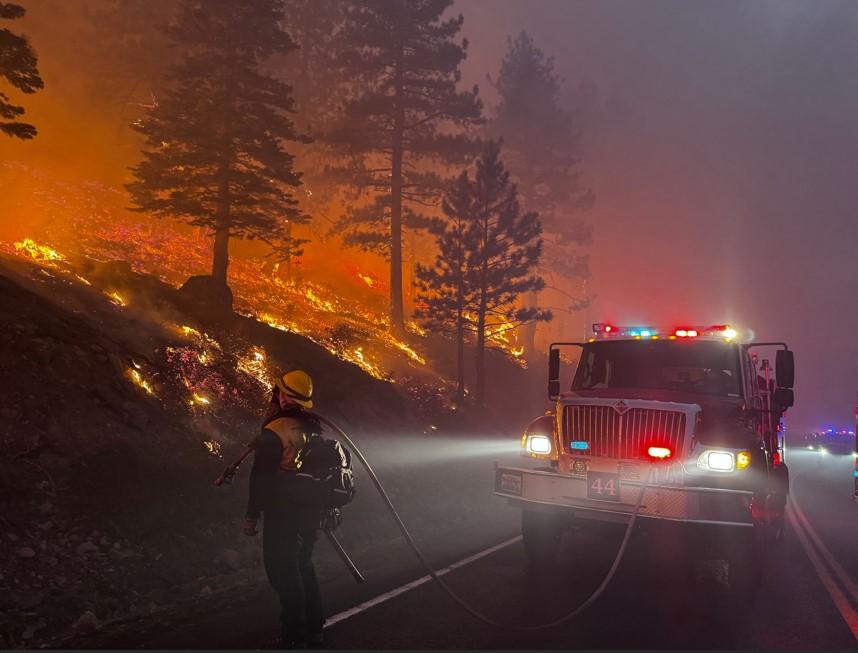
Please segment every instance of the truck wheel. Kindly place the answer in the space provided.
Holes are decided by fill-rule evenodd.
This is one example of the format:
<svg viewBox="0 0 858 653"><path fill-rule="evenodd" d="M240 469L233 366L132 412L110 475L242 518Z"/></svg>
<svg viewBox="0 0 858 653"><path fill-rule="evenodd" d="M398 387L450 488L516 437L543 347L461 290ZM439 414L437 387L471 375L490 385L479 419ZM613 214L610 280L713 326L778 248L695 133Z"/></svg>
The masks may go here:
<svg viewBox="0 0 858 653"><path fill-rule="evenodd" d="M556 516L549 513L527 510L522 510L522 534L525 551L529 561L534 567L543 567L552 563L556 560L559 551L563 529L562 523Z"/></svg>

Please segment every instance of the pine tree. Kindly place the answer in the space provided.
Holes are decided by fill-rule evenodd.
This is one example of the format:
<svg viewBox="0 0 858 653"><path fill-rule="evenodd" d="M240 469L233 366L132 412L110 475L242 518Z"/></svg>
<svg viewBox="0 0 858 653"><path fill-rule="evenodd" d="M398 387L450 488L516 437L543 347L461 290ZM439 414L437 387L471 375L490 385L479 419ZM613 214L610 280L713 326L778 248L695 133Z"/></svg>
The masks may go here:
<svg viewBox="0 0 858 653"><path fill-rule="evenodd" d="M390 263L390 326L395 332L403 330L404 316L402 273L403 251L403 228L420 229L432 225L432 219L423 210L438 203L444 183L435 170L438 165L464 164L473 153L473 144L462 129L481 122L481 106L476 89L459 92L460 66L466 55L467 41L456 41L463 22L462 16L442 18L453 0L353 0L347 6L345 20L340 38L342 70L352 84L340 126L328 136L350 163L342 168L351 184L373 195L366 203L352 207L338 226L347 244L386 256Z"/></svg>
<svg viewBox="0 0 858 653"><path fill-rule="evenodd" d="M263 67L272 55L290 53L296 46L279 24L283 19L282 3L277 0L185 0L177 24L167 30L185 54L183 61L168 72L168 89L135 128L147 139L144 160L131 169L137 179L128 186L137 210L150 212L159 217L169 217L214 231L212 278L217 284L227 284L229 237L269 240L279 238L288 223L305 221L291 190L300 185L300 174L293 169L293 155L284 149L284 141L306 141L297 133L290 116L294 104L291 86L265 73Z"/></svg>
<svg viewBox="0 0 858 653"><path fill-rule="evenodd" d="M45 86L37 68L37 58L28 40L23 36L15 34L5 28L0 31L0 77L22 93L31 94ZM38 132L35 126L17 120L25 111L23 107L11 103L10 98L0 90L0 131L8 136L25 140L34 138ZM0 2L0 19L14 20L25 16L25 9L19 5Z"/></svg>
<svg viewBox="0 0 858 653"><path fill-rule="evenodd" d="M579 218L579 213L593 207L594 193L582 183L580 168L581 150L580 134L576 128L573 113L560 101L564 83L555 71L553 57L547 57L526 32L522 31L515 39L508 37L508 49L502 61L497 79L492 82L501 99L489 127L490 134L503 137L510 168L524 202L539 213L546 239L543 267L566 279L587 278L589 271L586 257L576 252L574 248L589 244L592 234L592 228ZM524 329L526 351L533 351L536 322ZM532 292L525 301L534 306L538 297Z"/></svg>
<svg viewBox="0 0 858 653"><path fill-rule="evenodd" d="M519 300L523 293L540 291L544 286L544 279L532 273L542 254L541 224L536 212L522 213L519 203L517 187L510 180L510 175L500 158L500 145L496 142L489 142L477 161L473 194L476 212L474 217L475 247L469 252L469 282L475 292L476 336L476 370L475 399L478 406L485 404L485 359L486 341L500 329L517 328L530 322L551 320L552 312L533 306L521 307Z"/></svg>
<svg viewBox="0 0 858 653"><path fill-rule="evenodd" d="M473 203L472 183L464 170L448 191L442 205L446 221L434 229L438 251L433 267L418 265L416 272L421 293L419 299L421 305L415 315L429 329L438 332L453 333L457 351L456 364L456 397L461 403L465 394L465 367L464 352L466 332L471 328L466 319L466 313L473 304L473 293L467 282L468 249L474 241L471 221L476 212Z"/></svg>
<svg viewBox="0 0 858 653"><path fill-rule="evenodd" d="M543 289L544 281L533 273L542 252L541 225L536 212L521 212L516 188L501 160L499 142L489 141L476 162L473 180L466 172L461 175L446 196L444 204L446 223L437 233L438 254L433 268L419 267L423 307L420 314L431 329L455 332L458 356L457 385L461 397L464 387L463 356L466 333L473 332L476 342L476 379L474 395L477 405L484 406L486 385L485 370L485 353L489 341L502 330L514 329L531 322L551 320L551 312L534 306L520 307L520 294Z"/></svg>

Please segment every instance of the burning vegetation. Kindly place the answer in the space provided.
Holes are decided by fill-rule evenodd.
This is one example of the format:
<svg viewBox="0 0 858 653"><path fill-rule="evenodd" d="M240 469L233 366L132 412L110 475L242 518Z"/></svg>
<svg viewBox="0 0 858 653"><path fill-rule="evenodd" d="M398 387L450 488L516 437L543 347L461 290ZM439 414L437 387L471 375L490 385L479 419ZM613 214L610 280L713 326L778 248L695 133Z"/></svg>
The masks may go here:
<svg viewBox="0 0 858 653"><path fill-rule="evenodd" d="M447 15L452 0L430 0L401 6L399 39L409 56L398 57L390 44L375 42L373 33L387 25L389 6L362 2L318 3L301 0L264 0L250 5L160 0L129 18L119 6L104 9L93 22L71 20L86 42L110 42L116 61L104 61L103 53L81 53L98 61L107 90L120 78L140 80L120 118L123 159L117 169L130 168L121 188L116 182L58 180L20 161L0 161L0 174L16 186L21 210L38 215L36 227L7 241L4 248L89 285L91 262L117 261L176 286L206 270L211 283L230 286L238 313L310 339L376 378L392 381L410 375L439 378L431 340L447 340L453 353L464 346L477 350L474 387L466 389L462 369L456 371L458 399L485 403L485 349L498 349L522 366L536 348L535 324L553 317L539 299L549 267L553 284L579 287L587 266L570 248L588 243L589 231L574 214L592 205L592 193L580 183L578 133L560 99L561 84L551 62L524 32L510 42L494 82L501 104L487 112L476 87L463 89L459 79L467 50L462 18ZM501 192L494 215L481 215L467 199L489 183ZM132 307L135 300L124 288L96 284L117 309ZM159 44L159 52L124 51L138 42ZM24 92L41 89L34 58L28 65L35 84ZM50 54L37 62L52 71L58 62ZM449 257L463 248L470 253L457 263ZM355 56L370 47L373 57ZM390 98L407 98L397 108Z"/></svg>

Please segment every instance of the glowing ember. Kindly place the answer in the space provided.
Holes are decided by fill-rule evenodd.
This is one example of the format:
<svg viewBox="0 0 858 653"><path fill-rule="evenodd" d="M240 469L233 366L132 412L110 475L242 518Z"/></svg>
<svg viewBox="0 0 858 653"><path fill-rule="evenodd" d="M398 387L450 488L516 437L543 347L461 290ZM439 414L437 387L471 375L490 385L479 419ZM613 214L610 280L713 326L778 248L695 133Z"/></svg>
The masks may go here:
<svg viewBox="0 0 858 653"><path fill-rule="evenodd" d="M259 348L253 348L249 354L238 357L237 369L241 372L252 378L262 386L267 391L271 391L273 387L271 380L271 376L267 368L267 357L263 349Z"/></svg>
<svg viewBox="0 0 858 653"><path fill-rule="evenodd" d="M121 307L125 307L127 304L126 300L118 293L114 291L115 292L105 292L105 294L111 301L114 304Z"/></svg>
<svg viewBox="0 0 858 653"><path fill-rule="evenodd" d="M426 360L407 344L394 338L391 338L392 344L407 354L411 360L421 365L426 365Z"/></svg>
<svg viewBox="0 0 858 653"><path fill-rule="evenodd" d="M178 331L187 337L191 337L197 340L200 345L207 349L207 359L211 359L212 349L219 351L223 350L220 343L206 333L203 333L192 327L184 325L175 327ZM203 360L201 358L201 362L208 362Z"/></svg>
<svg viewBox="0 0 858 653"><path fill-rule="evenodd" d="M413 321L409 321L406 325L407 330L417 335L425 337L428 333L426 329L422 328L418 323Z"/></svg>
<svg viewBox="0 0 858 653"><path fill-rule="evenodd" d="M129 369L128 372L130 377L135 384L144 390L151 395L156 395L152 387L147 380L146 381L137 369ZM134 363L135 367L140 367L135 363Z"/></svg>
<svg viewBox="0 0 858 653"><path fill-rule="evenodd" d="M372 361L364 354L363 347L358 347L349 352L345 352L341 353L341 357L357 365L370 375L381 380L387 380L386 376L378 365L378 364Z"/></svg>
<svg viewBox="0 0 858 653"><path fill-rule="evenodd" d="M189 403L191 405L202 405L206 406L211 404L211 400L206 397L197 393L193 393L193 394Z"/></svg>
<svg viewBox="0 0 858 653"><path fill-rule="evenodd" d="M14 243L15 251L20 255L27 255L35 261L41 263L51 264L56 261L64 261L65 257L54 249L48 246L39 244L27 237L24 241Z"/></svg>
<svg viewBox="0 0 858 653"><path fill-rule="evenodd" d="M221 458L223 457L221 453L221 444L217 442L213 441L203 441L203 445L205 446L209 453L218 457Z"/></svg>
<svg viewBox="0 0 858 653"><path fill-rule="evenodd" d="M370 276L365 274L358 274L358 278L362 280L368 287L373 288L376 284L376 280Z"/></svg>
<svg viewBox="0 0 858 653"><path fill-rule="evenodd" d="M310 302L320 309L329 312L337 312L337 308L333 302L319 298L313 290L308 288L305 292L305 295Z"/></svg>
<svg viewBox="0 0 858 653"><path fill-rule="evenodd" d="M75 274L75 278L77 279L84 284L88 286L92 285L90 281L83 277L79 275Z"/></svg>

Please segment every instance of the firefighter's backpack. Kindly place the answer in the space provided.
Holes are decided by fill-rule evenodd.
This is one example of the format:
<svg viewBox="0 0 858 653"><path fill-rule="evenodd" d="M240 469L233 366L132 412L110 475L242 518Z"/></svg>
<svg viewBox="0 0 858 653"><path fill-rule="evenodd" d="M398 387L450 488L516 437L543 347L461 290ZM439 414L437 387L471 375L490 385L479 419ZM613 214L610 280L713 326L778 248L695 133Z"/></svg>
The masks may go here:
<svg viewBox="0 0 858 653"><path fill-rule="evenodd" d="M302 501L324 509L339 508L351 502L356 493L352 463L352 456L349 450L336 440L325 438L318 434L312 434L298 457L297 479L301 488Z"/></svg>

